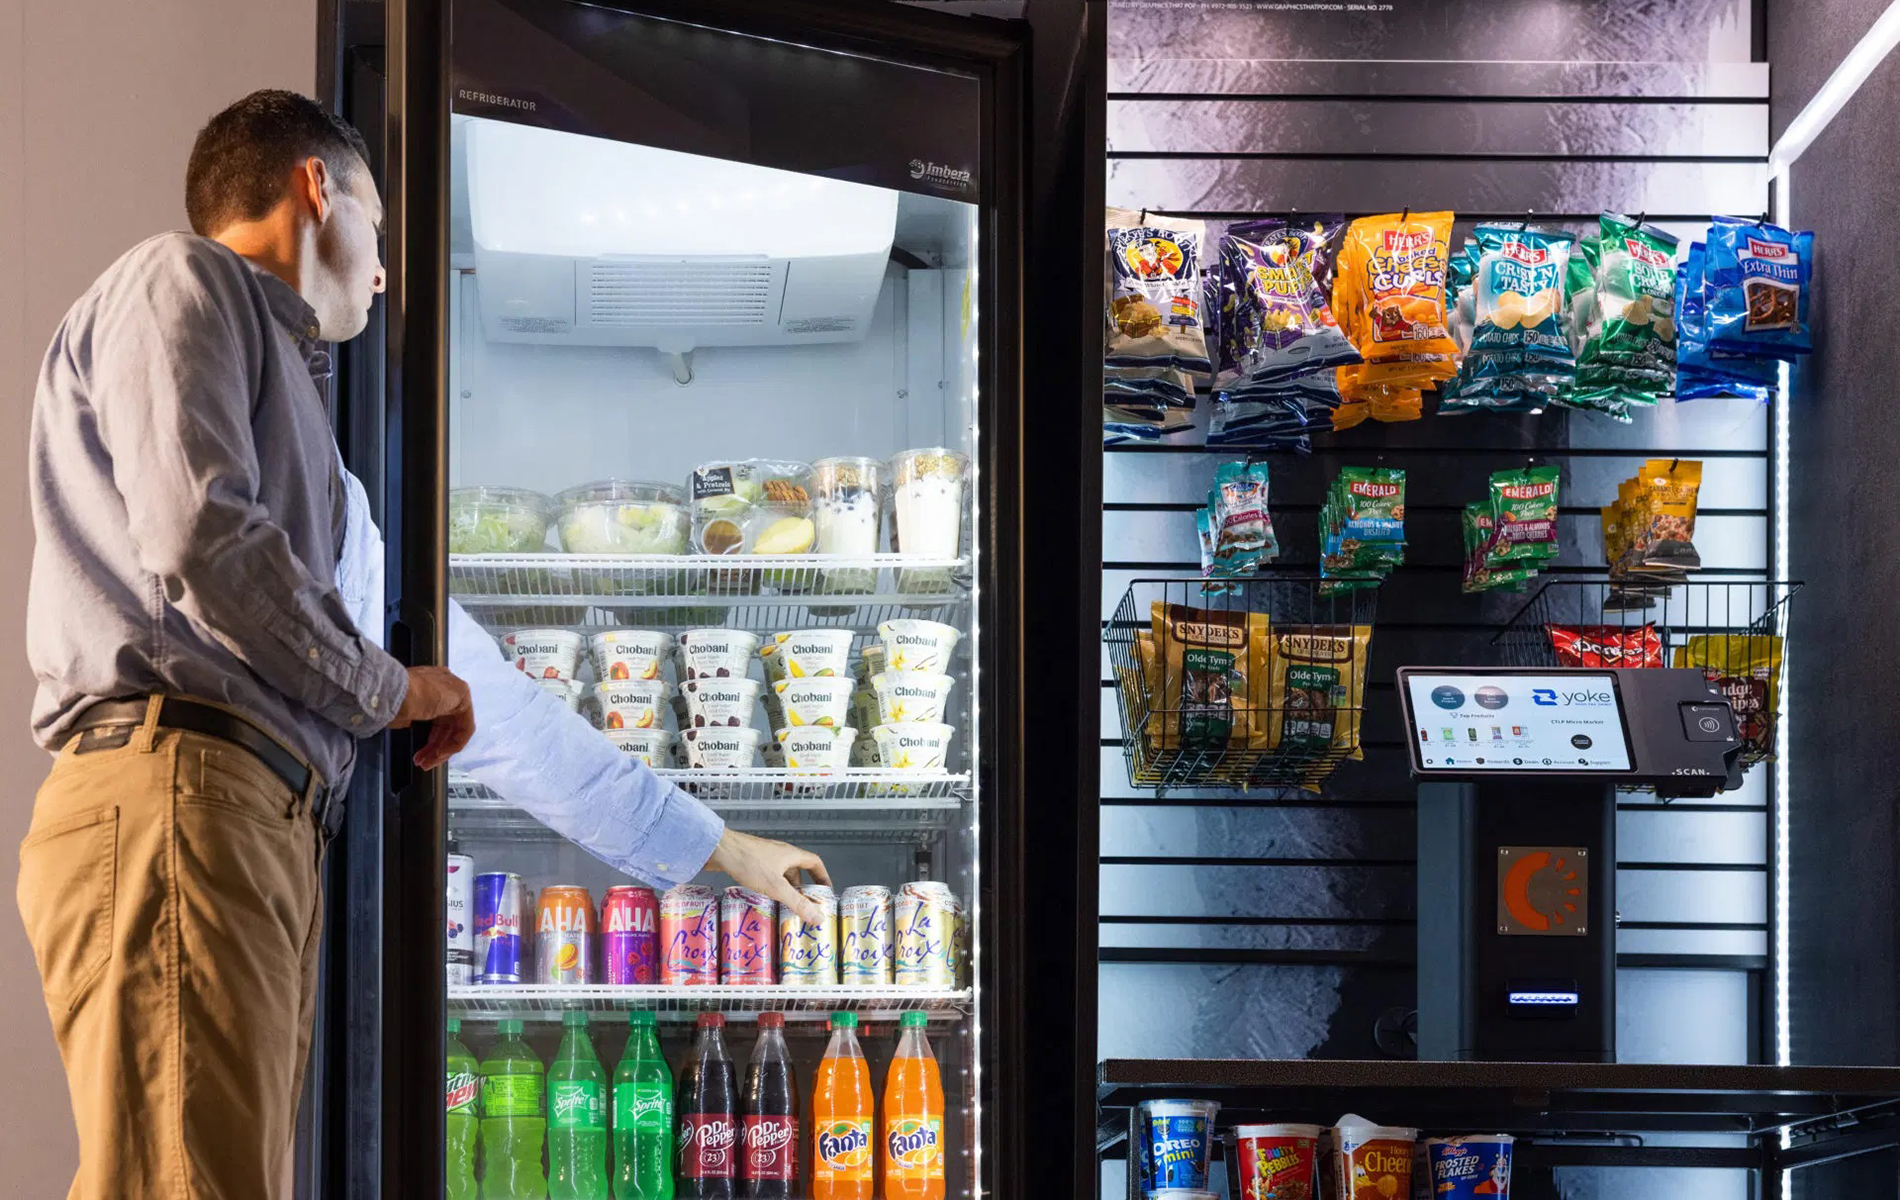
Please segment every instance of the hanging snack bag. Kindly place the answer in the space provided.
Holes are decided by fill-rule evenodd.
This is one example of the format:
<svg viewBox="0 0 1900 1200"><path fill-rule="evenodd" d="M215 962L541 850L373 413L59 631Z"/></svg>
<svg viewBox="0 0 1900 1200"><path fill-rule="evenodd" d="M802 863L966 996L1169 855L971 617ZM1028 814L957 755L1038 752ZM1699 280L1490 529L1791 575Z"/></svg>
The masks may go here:
<svg viewBox="0 0 1900 1200"><path fill-rule="evenodd" d="M1365 703L1365 680L1371 630L1369 625L1305 625L1275 624L1268 633L1264 688L1256 693L1255 748L1315 756L1337 750L1356 760L1363 757L1360 741L1360 722Z"/></svg>
<svg viewBox="0 0 1900 1200"><path fill-rule="evenodd" d="M1752 399L1765 403L1773 396L1779 385L1779 363L1773 358L1718 348L1709 337L1706 276L1707 250L1703 242L1692 243L1678 277L1677 314L1678 343L1677 400L1689 400L1713 397L1734 397Z"/></svg>
<svg viewBox="0 0 1900 1200"><path fill-rule="evenodd" d="M1618 405L1652 405L1673 386L1676 362L1675 291L1675 252L1678 239L1654 226L1637 224L1612 213L1600 217L1601 236L1596 274L1592 331L1578 355L1576 406L1615 412Z"/></svg>
<svg viewBox="0 0 1900 1200"><path fill-rule="evenodd" d="M1239 364L1244 374L1256 384L1358 360L1359 355L1338 327L1327 294L1314 277L1310 264L1316 247L1333 236L1322 227L1316 236L1299 226L1276 220L1253 222L1233 228L1222 240L1223 263L1247 288L1240 301L1240 322L1252 324L1249 348Z"/></svg>
<svg viewBox="0 0 1900 1200"><path fill-rule="evenodd" d="M1218 750L1247 743L1256 734L1249 689L1250 668L1266 642L1267 618L1261 614L1225 609L1200 609L1154 601L1151 606L1151 634L1161 662L1159 686L1150 690L1156 701L1153 715L1161 720L1158 749Z"/></svg>
<svg viewBox="0 0 1900 1200"><path fill-rule="evenodd" d="M1352 376L1355 382L1419 387L1452 377L1457 346L1450 335L1445 308L1445 287L1453 213L1440 212L1417 214L1392 214L1358 219L1348 228L1340 255L1337 277L1355 314L1351 336L1366 364Z"/></svg>
<svg viewBox="0 0 1900 1200"><path fill-rule="evenodd" d="M1559 666L1569 668L1660 668L1664 666L1662 638L1655 625L1626 626L1568 626L1551 624L1544 627Z"/></svg>
<svg viewBox="0 0 1900 1200"><path fill-rule="evenodd" d="M1110 208L1105 221L1110 270L1106 362L1110 367L1170 367L1203 374L1211 371L1203 317L1202 261L1205 223Z"/></svg>
<svg viewBox="0 0 1900 1200"><path fill-rule="evenodd" d="M1701 559L1692 541L1703 465L1700 461L1655 459L1646 462L1641 476L1635 526L1631 532L1635 545L1636 561L1632 569L1647 571L1681 572L1700 568Z"/></svg>
<svg viewBox="0 0 1900 1200"><path fill-rule="evenodd" d="M1379 579L1404 560L1405 472L1401 469L1344 467L1334 481L1321 515L1322 575L1360 576Z"/></svg>
<svg viewBox="0 0 1900 1200"><path fill-rule="evenodd" d="M1692 635L1675 653L1675 667L1698 667L1731 705L1744 741L1744 758L1749 761L1765 761L1773 758L1776 746L1776 724L1783 643L1781 637L1765 634Z"/></svg>
<svg viewBox="0 0 1900 1200"><path fill-rule="evenodd" d="M1482 410L1538 412L1575 382L1575 364L1566 327L1568 312L1563 296L1573 239L1572 235L1510 226L1486 225L1475 231L1480 253L1473 284L1476 326L1458 383L1439 411L1449 414Z"/></svg>
<svg viewBox="0 0 1900 1200"><path fill-rule="evenodd" d="M1709 231L1705 287L1710 339L1716 347L1736 352L1790 359L1811 352L1812 344L1808 311L1814 235L1808 232L1796 233L1777 226L1718 216Z"/></svg>
<svg viewBox="0 0 1900 1200"><path fill-rule="evenodd" d="M1486 557L1486 566L1497 567L1520 562L1540 566L1555 558L1558 550L1557 528L1559 470L1555 465L1495 473L1490 479L1491 507L1495 525L1492 546Z"/></svg>
<svg viewBox="0 0 1900 1200"><path fill-rule="evenodd" d="M1488 501L1465 506L1462 513L1465 555L1462 589L1467 594L1500 589L1519 590L1538 574L1534 565L1489 566L1486 562L1494 543L1495 519Z"/></svg>
<svg viewBox="0 0 1900 1200"><path fill-rule="evenodd" d="M1263 463L1226 463L1217 468L1215 491L1210 501L1213 529L1216 537L1215 556L1223 575L1250 575L1256 573L1262 562L1278 557L1278 545L1273 532L1268 505L1269 467Z"/></svg>

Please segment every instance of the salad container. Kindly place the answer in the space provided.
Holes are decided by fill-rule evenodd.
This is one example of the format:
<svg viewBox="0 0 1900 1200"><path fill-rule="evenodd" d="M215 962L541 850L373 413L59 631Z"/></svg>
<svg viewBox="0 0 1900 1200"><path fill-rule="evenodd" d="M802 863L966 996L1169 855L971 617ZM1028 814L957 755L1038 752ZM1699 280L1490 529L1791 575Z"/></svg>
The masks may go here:
<svg viewBox="0 0 1900 1200"><path fill-rule="evenodd" d="M685 495L679 488L660 483L606 479L571 488L558 495L558 531L563 548L573 554L602 555L678 556L687 552L691 526ZM641 594L673 590L679 584L676 574L664 573L653 579L643 578L627 588L609 587L608 592L628 591Z"/></svg>
<svg viewBox="0 0 1900 1200"><path fill-rule="evenodd" d="M452 489L449 496L449 548L451 554L515 554L538 553L546 549L546 537L555 503L541 493L515 487L477 486Z"/></svg>

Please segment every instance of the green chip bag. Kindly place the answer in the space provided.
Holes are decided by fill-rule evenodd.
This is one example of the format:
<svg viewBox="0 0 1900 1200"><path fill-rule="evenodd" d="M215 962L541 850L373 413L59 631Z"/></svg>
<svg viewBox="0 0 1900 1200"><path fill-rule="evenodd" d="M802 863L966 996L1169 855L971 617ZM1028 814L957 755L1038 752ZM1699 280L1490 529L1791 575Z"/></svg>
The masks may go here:
<svg viewBox="0 0 1900 1200"><path fill-rule="evenodd" d="M1602 215L1589 332L1579 352L1576 401L1580 406L1613 408L1618 399L1637 405L1652 404L1673 389L1676 360L1676 335L1674 317L1675 255L1677 239L1654 226L1637 224L1617 215Z"/></svg>
<svg viewBox="0 0 1900 1200"><path fill-rule="evenodd" d="M1559 469L1553 465L1495 473L1490 479L1490 506L1494 527L1483 565L1494 568L1523 564L1538 566L1557 557L1557 529Z"/></svg>

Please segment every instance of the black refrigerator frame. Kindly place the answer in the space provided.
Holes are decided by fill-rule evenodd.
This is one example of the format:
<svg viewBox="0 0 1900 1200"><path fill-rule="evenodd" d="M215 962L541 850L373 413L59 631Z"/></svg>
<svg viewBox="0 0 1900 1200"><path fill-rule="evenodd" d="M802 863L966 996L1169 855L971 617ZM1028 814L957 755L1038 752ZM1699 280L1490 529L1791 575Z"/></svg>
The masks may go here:
<svg viewBox="0 0 1900 1200"><path fill-rule="evenodd" d="M979 359L985 407L979 431L986 569L978 613L989 647L981 764L983 937L984 1193L1001 1196L1093 1195L1095 626L1086 616L1098 581L1100 468L1094 394L1099 394L1101 44L1101 7L1078 0L1031 0L1025 21L973 20L875 0L628 0L596 7L930 66L976 69L988 79L979 311L989 314ZM387 207L388 288L364 337L341 349L332 397L339 445L367 487L387 544L388 646L410 664L445 661L447 430L445 284L448 274L449 6L446 0L325 0L319 9L319 78L325 101L365 131ZM444 920L442 870L446 808L442 774L412 771L410 735L395 733L363 757L331 871L324 990L300 1136L299 1194L348 1199L442 1195L444 975L438 956L409 949L438 945ZM1073 705L1063 691L1034 700L1026 690L1034 677L1076 680ZM1049 528L1076 530L1072 544L1048 545Z"/></svg>

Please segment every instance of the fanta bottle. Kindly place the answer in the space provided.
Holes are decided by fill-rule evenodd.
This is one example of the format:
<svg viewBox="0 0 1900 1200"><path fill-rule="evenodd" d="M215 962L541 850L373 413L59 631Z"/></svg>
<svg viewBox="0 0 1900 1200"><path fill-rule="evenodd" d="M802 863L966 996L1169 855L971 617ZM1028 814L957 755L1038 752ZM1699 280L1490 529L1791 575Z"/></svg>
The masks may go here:
<svg viewBox="0 0 1900 1200"><path fill-rule="evenodd" d="M459 1038L460 1024L459 1019L451 1018L447 1021L446 1056L446 1128L445 1191L447 1200L477 1200L475 1171L480 1085L480 1066Z"/></svg>
<svg viewBox="0 0 1900 1200"><path fill-rule="evenodd" d="M943 1141L945 1106L939 1068L925 1034L928 1018L923 1012L906 1012L900 1019L900 1038L889 1069L883 1097L879 1140L885 1200L944 1200L946 1193Z"/></svg>
<svg viewBox="0 0 1900 1200"><path fill-rule="evenodd" d="M851 1012L837 1012L831 1018L831 1039L817 1071L812 1103L814 1146L812 1158L812 1193L814 1200L872 1200L874 1160L872 1149L874 1101L869 1069L856 1037L857 1017Z"/></svg>
<svg viewBox="0 0 1900 1200"><path fill-rule="evenodd" d="M545 1107L545 1067L521 1039L523 1021L507 1019L497 1022L500 1039L481 1063L482 1087L483 1200L547 1200L547 1183L541 1165L546 1126Z"/></svg>

